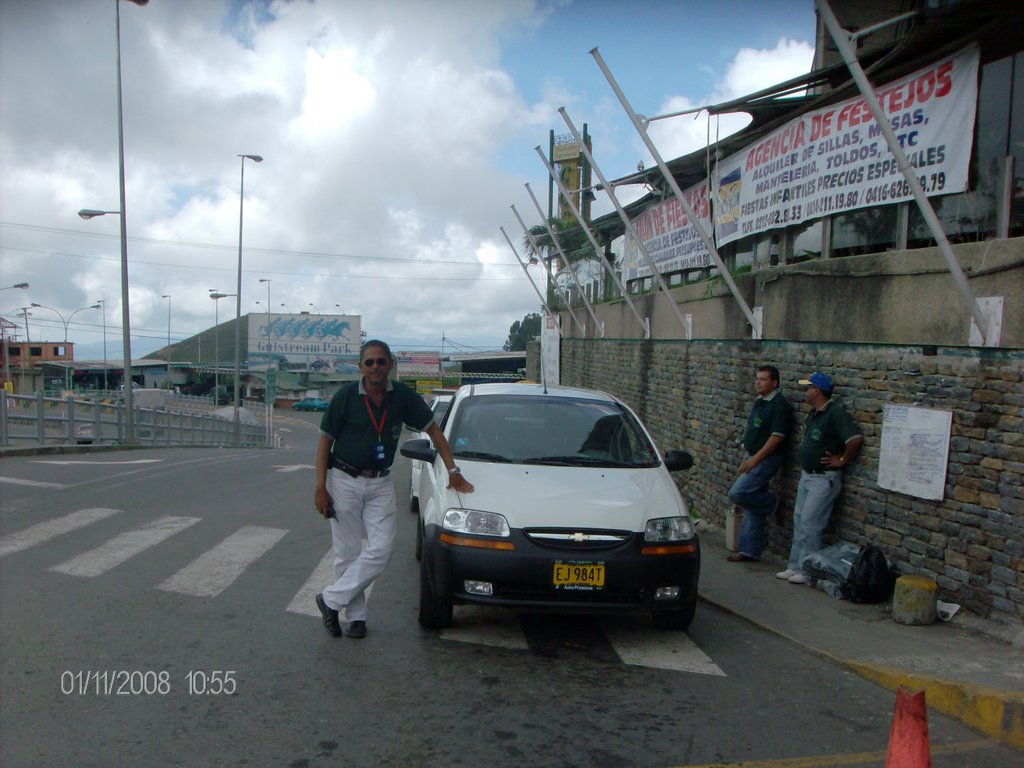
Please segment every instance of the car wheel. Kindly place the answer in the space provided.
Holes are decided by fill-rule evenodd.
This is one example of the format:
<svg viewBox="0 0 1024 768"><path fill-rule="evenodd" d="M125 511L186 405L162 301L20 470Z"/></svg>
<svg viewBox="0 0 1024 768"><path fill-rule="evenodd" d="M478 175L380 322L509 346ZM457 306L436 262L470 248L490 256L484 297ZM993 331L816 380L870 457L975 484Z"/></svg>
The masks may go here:
<svg viewBox="0 0 1024 768"><path fill-rule="evenodd" d="M422 561L422 556L424 532L424 526L422 517L419 517L417 524L417 528L415 552L415 557L417 561Z"/></svg>
<svg viewBox="0 0 1024 768"><path fill-rule="evenodd" d="M690 603L681 609L668 611L653 611L652 616L654 625L660 629L677 630L686 630L691 624L695 614L696 604L696 595Z"/></svg>
<svg viewBox="0 0 1024 768"><path fill-rule="evenodd" d="M453 604L450 598L435 595L430 584L427 568L427 561L423 559L420 566L420 599L418 620L420 625L427 629L441 629L451 626L453 614Z"/></svg>

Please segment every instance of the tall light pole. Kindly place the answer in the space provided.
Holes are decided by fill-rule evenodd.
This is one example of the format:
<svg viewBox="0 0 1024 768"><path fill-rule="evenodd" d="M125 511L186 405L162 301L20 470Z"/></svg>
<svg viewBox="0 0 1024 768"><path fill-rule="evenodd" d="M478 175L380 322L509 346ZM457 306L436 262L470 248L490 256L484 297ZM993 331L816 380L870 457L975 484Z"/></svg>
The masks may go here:
<svg viewBox="0 0 1024 768"><path fill-rule="evenodd" d="M4 361L3 384L5 391L8 386L8 381L10 380L9 371L9 349L5 333L5 327L0 328L2 333ZM29 288L29 283L23 282L10 286L0 287L0 290L17 289L25 289ZM0 318L0 327L4 321ZM268 296L269 294L269 285L268 287ZM27 319L26 321L26 329L27 327Z"/></svg>
<svg viewBox="0 0 1024 768"><path fill-rule="evenodd" d="M251 154L240 154L236 155L241 159L240 189L239 239L236 292L235 345L234 374L234 407L233 434L235 446L240 443L240 423L239 418L240 396L241 324L240 325L242 282L242 245L244 201L244 175L245 159L258 163L263 161L262 156Z"/></svg>
<svg viewBox="0 0 1024 768"><path fill-rule="evenodd" d="M104 391L109 390L108 381L108 373L107 368L108 364L107 359L106 334L105 315L105 309L106 299L95 300L97 304L101 305L102 311L103 337L103 348L104 370L103 374L104 386Z"/></svg>
<svg viewBox="0 0 1024 768"><path fill-rule="evenodd" d="M268 318L268 323L271 305L271 285L272 279L259 279L259 283L266 283L267 291L267 305L266 303Z"/></svg>
<svg viewBox="0 0 1024 768"><path fill-rule="evenodd" d="M120 0L115 0L116 59L117 82L118 153L119 171L119 193L120 207L119 211L103 211L84 209L78 212L84 220L107 214L119 214L120 220L122 334L125 410L125 443L132 444L136 442L132 368L127 241L124 142L122 84L120 19ZM149 0L127 0L141 7L147 4Z"/></svg>
<svg viewBox="0 0 1024 768"><path fill-rule="evenodd" d="M219 299L233 296L233 294L226 294L218 292L214 289L211 289L210 298L215 301L215 383L214 394L215 402L218 395L219 385L219 369L220 365L219 354Z"/></svg>
<svg viewBox="0 0 1024 768"><path fill-rule="evenodd" d="M167 299L167 372L166 377L167 389L171 389L171 383L170 381L171 373L171 301L172 295L162 295L161 298Z"/></svg>
<svg viewBox="0 0 1024 768"><path fill-rule="evenodd" d="M68 390L72 389L70 374L70 370L66 364L69 360L73 360L73 355L69 357L68 342L68 330L70 322L77 313L90 309L100 309L102 305L96 304L74 310L66 319L60 311L52 307L33 302L30 306L37 308L44 308L54 312L59 316L64 327L64 344L65 366L65 389Z"/></svg>

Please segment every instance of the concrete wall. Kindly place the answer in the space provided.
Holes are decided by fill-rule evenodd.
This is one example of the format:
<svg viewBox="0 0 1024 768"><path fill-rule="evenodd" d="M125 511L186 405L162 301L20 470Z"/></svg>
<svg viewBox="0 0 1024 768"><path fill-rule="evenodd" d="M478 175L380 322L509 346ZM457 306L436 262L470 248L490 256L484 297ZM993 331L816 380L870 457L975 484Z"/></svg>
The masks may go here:
<svg viewBox="0 0 1024 768"><path fill-rule="evenodd" d="M764 307L763 339L967 346L970 337L971 317L938 248L929 248L823 260L819 259L737 275L734 279L748 305ZM1024 348L1024 237L958 245L954 248L975 297L1003 296L1002 348ZM682 314L693 314L693 339L725 339L750 337L746 319L721 278L669 289ZM649 317L653 339L682 338L684 328L661 292L631 297L641 317ZM642 338L642 327L624 299L596 305L597 316L605 323L605 338ZM564 312L561 327L572 337L582 336ZM595 337L588 317L587 337Z"/></svg>
<svg viewBox="0 0 1024 768"><path fill-rule="evenodd" d="M644 342L639 325L623 300L597 306L606 326L605 339L564 337L561 349L562 383L607 390L629 403L652 429L662 449L681 447L693 452L696 467L676 478L697 514L721 526L741 449L738 444L753 397L755 366L764 363L777 365L783 373L783 391L795 406L802 426L805 408L797 380L814 370L825 370L837 379L837 397L860 424L866 441L857 463L847 471L845 489L829 530L829 538L878 543L903 572L925 574L939 582L941 597L1003 622L1021 622L1024 612L1024 239L960 245L955 248L976 295L1005 297L1000 348L968 348L970 318L937 249L821 260L740 275L740 287L750 303L764 307L765 341L750 340L745 319L720 281L672 289L673 300L694 317L694 341L685 341L677 318L662 294L635 297L640 314L651 319L652 339ZM883 405L890 403L916 404L953 413L944 499L937 503L881 489L877 484ZM778 488L784 499L784 514L769 526L769 550L781 557L788 553L798 469L793 442ZM529 354L527 376L537 378L539 359L535 346Z"/></svg>

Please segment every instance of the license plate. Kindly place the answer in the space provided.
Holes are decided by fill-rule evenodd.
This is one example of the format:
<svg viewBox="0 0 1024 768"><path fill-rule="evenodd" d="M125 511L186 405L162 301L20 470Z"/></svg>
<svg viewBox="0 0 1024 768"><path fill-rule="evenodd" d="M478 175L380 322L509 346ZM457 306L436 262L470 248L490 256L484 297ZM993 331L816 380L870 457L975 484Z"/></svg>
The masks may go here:
<svg viewBox="0 0 1024 768"><path fill-rule="evenodd" d="M555 561L553 568L553 585L556 589L586 591L593 591L603 589L605 582L605 563L566 561Z"/></svg>

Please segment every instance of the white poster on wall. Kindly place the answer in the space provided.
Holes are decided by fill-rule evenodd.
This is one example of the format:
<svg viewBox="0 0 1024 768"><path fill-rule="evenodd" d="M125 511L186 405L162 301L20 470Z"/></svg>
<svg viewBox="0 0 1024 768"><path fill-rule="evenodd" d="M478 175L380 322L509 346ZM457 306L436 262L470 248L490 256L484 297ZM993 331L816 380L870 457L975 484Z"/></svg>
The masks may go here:
<svg viewBox="0 0 1024 768"><path fill-rule="evenodd" d="M883 424L877 483L880 487L925 499L943 500L952 417L951 412L904 405L885 405L883 415Z"/></svg>
<svg viewBox="0 0 1024 768"><path fill-rule="evenodd" d="M545 313L542 320L541 333L541 378L543 383L554 386L560 384L560 336L558 328L558 317Z"/></svg>
<svg viewBox="0 0 1024 768"><path fill-rule="evenodd" d="M909 200L913 195L863 97L858 97L802 115L717 165L714 195L716 237L719 246L747 236L836 213ZM964 192L967 186L977 100L979 50L973 46L934 63L902 79L876 88L876 95L927 196Z"/></svg>

